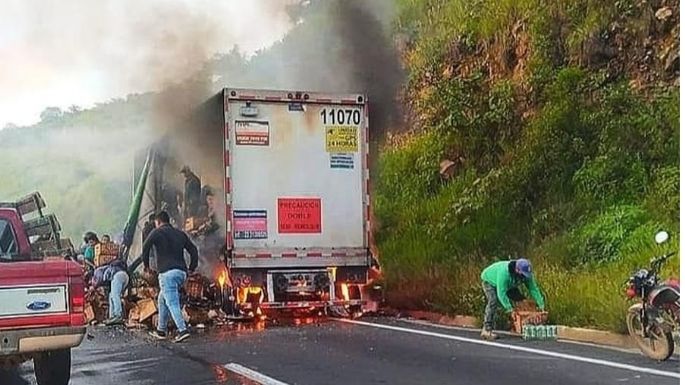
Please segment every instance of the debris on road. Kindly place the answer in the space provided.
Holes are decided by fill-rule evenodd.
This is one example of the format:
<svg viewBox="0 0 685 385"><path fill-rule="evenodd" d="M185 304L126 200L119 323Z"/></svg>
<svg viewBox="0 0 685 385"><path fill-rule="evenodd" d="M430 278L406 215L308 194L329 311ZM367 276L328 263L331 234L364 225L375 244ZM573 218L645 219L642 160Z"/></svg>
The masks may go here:
<svg viewBox="0 0 685 385"><path fill-rule="evenodd" d="M185 320L190 324L198 328L205 328L209 325L221 326L230 323L228 315L221 309L223 304L220 278L215 282L206 277L196 274L188 277L181 291L182 302L184 305L182 309ZM134 275L128 295L124 297L125 327L134 329L136 328L151 329L157 325L158 317L157 298L159 294L158 281L155 274L145 273ZM87 324L98 324L103 322L107 319L109 304L109 298L104 288L90 289L86 295L86 305L85 309Z"/></svg>
<svg viewBox="0 0 685 385"><path fill-rule="evenodd" d="M103 287L98 288L91 288L85 295L85 300L86 304L84 311L87 323L89 324L102 322L107 319L108 315L109 303L108 296Z"/></svg>

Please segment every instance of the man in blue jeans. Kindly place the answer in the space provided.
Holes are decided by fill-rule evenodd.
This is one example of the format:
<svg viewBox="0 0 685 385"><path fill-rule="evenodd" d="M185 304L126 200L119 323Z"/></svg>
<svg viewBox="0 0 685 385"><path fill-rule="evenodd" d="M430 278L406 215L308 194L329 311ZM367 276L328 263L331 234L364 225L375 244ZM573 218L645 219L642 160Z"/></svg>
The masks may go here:
<svg viewBox="0 0 685 385"><path fill-rule="evenodd" d="M159 318L157 329L149 334L158 339L166 339L168 322L170 315L179 331L174 341L180 342L188 338L190 334L182 314L180 300L179 291L187 277L188 271L194 272L198 265L198 250L185 233L171 226L169 213L162 211L155 215L155 228L144 242L142 258L145 270L149 272L150 248L155 247L157 259L158 277L160 288L158 303ZM190 266L186 266L183 250L187 250L190 255Z"/></svg>
<svg viewBox="0 0 685 385"><path fill-rule="evenodd" d="M126 264L122 261L117 259L112 261L108 264L95 269L91 283L94 289L110 284L109 305L109 319L104 322L108 326L124 324L122 304L122 297L129 282L129 277L126 270Z"/></svg>

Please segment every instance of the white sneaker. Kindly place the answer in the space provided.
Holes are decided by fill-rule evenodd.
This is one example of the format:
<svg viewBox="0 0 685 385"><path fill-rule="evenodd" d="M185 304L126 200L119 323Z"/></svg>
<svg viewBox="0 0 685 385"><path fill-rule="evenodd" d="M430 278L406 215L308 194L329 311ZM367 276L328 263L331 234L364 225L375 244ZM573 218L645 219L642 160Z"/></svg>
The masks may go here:
<svg viewBox="0 0 685 385"><path fill-rule="evenodd" d="M190 337L190 332L187 330L180 333L174 338L174 342L178 343L183 341Z"/></svg>

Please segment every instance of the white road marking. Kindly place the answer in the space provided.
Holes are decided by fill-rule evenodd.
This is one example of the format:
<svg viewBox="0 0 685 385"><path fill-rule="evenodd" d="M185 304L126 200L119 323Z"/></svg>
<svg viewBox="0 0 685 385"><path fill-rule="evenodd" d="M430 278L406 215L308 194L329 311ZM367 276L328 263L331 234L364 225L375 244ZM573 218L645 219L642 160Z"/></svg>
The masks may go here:
<svg viewBox="0 0 685 385"><path fill-rule="evenodd" d="M265 385L288 385L288 384L265 375L236 363L230 363L224 366L226 369L242 376L260 384Z"/></svg>
<svg viewBox="0 0 685 385"><path fill-rule="evenodd" d="M475 333L480 333L480 329L446 325L436 324L429 321L413 319L408 319L401 318L397 320L399 321L407 323L444 329L461 331ZM567 340L565 339L558 339L557 342L568 344L572 344L592 347L602 349L609 350L638 355L642 355L638 348L632 349L622 348L613 346L601 345L587 342ZM500 330L495 330L496 334L511 336L518 336L518 334L512 332ZM668 359L674 361L679 361L679 353L675 352L673 356Z"/></svg>
<svg viewBox="0 0 685 385"><path fill-rule="evenodd" d="M559 339L558 342L577 345L586 346L602 349L615 351L628 354L641 355L640 350L636 348L632 349L622 348L613 346L601 345L593 343L588 342ZM675 358L675 352L673 356L669 358L669 360L680 361Z"/></svg>
<svg viewBox="0 0 685 385"><path fill-rule="evenodd" d="M676 378L680 378L680 374L676 372L658 370L604 360L572 355L568 354L536 349L520 346L463 337L426 331L388 325L344 319L337 319L337 321L346 323L408 333L434 337L475 344L541 355L604 366L660 376Z"/></svg>

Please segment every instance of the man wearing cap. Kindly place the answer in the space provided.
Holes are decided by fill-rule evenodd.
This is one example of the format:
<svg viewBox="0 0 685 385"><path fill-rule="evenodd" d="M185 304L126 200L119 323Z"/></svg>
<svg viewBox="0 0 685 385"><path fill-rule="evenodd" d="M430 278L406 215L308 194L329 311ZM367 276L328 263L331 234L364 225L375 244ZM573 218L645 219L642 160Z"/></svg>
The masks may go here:
<svg viewBox="0 0 685 385"><path fill-rule="evenodd" d="M483 329L480 336L484 339L493 340L499 337L492 330L498 300L509 315L514 310L510 298L512 289L515 289L522 283L526 286L537 305L540 310L544 310L544 299L536 282L533 276L530 261L522 258L516 260L495 262L483 270L481 274L482 285L487 301L485 312Z"/></svg>
<svg viewBox="0 0 685 385"><path fill-rule="evenodd" d="M185 219L198 215L198 211L200 206L201 192L201 185L199 177L193 173L188 166L184 166L180 172L185 177L185 184L183 204L184 218Z"/></svg>

